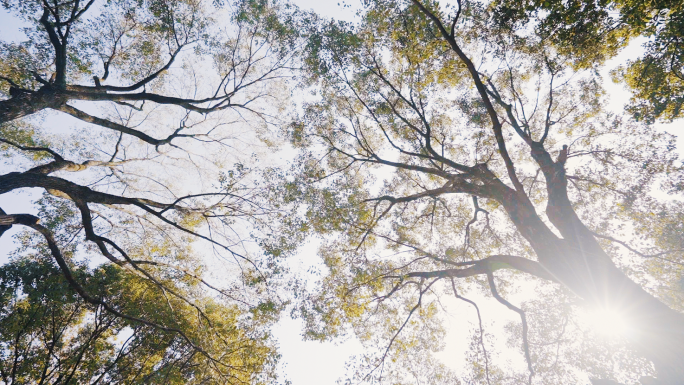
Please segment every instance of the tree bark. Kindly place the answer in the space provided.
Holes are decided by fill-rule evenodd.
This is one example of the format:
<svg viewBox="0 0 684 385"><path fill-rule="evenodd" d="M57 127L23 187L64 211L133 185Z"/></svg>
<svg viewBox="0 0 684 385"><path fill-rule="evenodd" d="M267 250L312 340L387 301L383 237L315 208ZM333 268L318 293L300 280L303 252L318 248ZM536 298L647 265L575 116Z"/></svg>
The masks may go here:
<svg viewBox="0 0 684 385"><path fill-rule="evenodd" d="M22 117L27 116L45 109L50 108L56 109L67 101L66 96L54 91L46 86L37 91L18 90L16 94L10 99L0 101L0 123L5 123Z"/></svg>
<svg viewBox="0 0 684 385"><path fill-rule="evenodd" d="M548 218L561 234L562 239L555 235L543 222L529 201L520 199L512 189L502 196L501 201L516 227L528 241L537 254L539 263L560 282L586 301L587 306L613 309L625 317L630 327L627 338L640 353L653 362L658 374L658 382L664 384L684 384L684 315L670 308L629 278L617 267L595 239L592 232L584 225L574 210L567 194L567 182L563 161L553 162L549 154L540 145L531 152L546 177L548 201L546 212Z"/></svg>

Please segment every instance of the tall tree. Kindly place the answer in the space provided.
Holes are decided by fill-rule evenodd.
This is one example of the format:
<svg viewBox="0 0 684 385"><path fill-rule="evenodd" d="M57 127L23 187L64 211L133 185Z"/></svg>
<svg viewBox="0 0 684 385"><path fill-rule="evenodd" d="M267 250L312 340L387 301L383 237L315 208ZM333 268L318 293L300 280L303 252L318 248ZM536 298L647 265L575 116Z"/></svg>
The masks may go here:
<svg viewBox="0 0 684 385"><path fill-rule="evenodd" d="M317 92L299 119L290 125L290 140L303 148L299 178L287 186L308 203L307 219L311 229L329 239L320 250L327 268L319 289L300 305L309 338L328 339L351 330L376 353L360 359L360 379L404 383L458 381L429 354L443 346L444 329L440 327L440 297L450 295L479 307L466 294L480 287L521 319L511 329L527 368L505 368L494 358L490 338L482 327L474 334L471 354L472 374L462 378L468 383L573 383L579 370L599 380L641 379L642 383L677 384L684 379L684 317L681 313L682 234L680 230L681 202L672 199L681 189L682 172L673 137L606 111L601 81L595 71L581 71L574 51L562 50L528 25L502 25L491 8L477 2L460 1L452 7L422 0L402 1L367 1L358 24L322 21L310 24L305 84ZM586 335L575 317L580 307L614 311L629 324L628 344L607 346ZM517 282L534 287L539 297L518 305L505 298Z"/></svg>
<svg viewBox="0 0 684 385"><path fill-rule="evenodd" d="M109 360L113 354L104 334L91 335L91 324L81 324L85 313L121 332L126 326L141 331L140 345L153 338L160 344L135 357L143 376L149 365L172 365L177 381L232 383L271 381L270 365L277 357L262 329L273 322L283 303L269 278L281 273L274 246L281 252L297 239L276 230L286 215L272 198L273 188L256 165L259 156L275 146L270 130L287 96L283 91L295 49L291 31L291 13L287 7L266 1L221 3L197 0L31 1L3 1L4 8L26 23L26 42L3 42L0 51L0 149L4 162L0 176L0 194L35 188L44 192L37 205L38 217L13 211L7 201L0 203L0 236L13 226L24 226L30 232L20 236L24 246L15 260L37 249L50 256L63 275L61 294L67 308L76 307L59 327L76 330L110 350L98 357L90 356L88 363L60 363L69 352L41 351L36 362L50 372L50 383L63 383L67 367L87 373L73 382L88 383L98 371L81 367ZM11 316L0 323L7 346L15 351L42 349L27 341L46 327L42 320L26 319L26 330L13 328ZM88 274L96 274L113 271L112 285L133 285L109 296L90 284ZM46 303L38 296L21 302L21 289L7 289L8 298L45 313L60 303ZM39 382L43 376L26 355L14 363L29 371L7 383ZM251 348L239 334L253 327L240 324L252 319L256 340ZM199 366L180 370L177 365L194 365L194 360L205 361ZM193 370L214 371L206 378ZM128 374L116 381L135 381ZM121 293L139 287L141 292ZM24 278L6 284L19 284Z"/></svg>

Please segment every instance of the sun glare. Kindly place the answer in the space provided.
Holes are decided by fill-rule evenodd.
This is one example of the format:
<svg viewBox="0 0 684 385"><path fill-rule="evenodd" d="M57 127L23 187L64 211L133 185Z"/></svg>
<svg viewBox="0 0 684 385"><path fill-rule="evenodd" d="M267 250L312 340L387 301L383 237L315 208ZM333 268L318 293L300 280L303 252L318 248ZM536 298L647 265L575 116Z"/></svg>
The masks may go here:
<svg viewBox="0 0 684 385"><path fill-rule="evenodd" d="M596 333L608 337L616 337L623 336L629 332L629 326L625 317L619 310L607 308L598 308L596 309L587 310L582 317L585 324Z"/></svg>

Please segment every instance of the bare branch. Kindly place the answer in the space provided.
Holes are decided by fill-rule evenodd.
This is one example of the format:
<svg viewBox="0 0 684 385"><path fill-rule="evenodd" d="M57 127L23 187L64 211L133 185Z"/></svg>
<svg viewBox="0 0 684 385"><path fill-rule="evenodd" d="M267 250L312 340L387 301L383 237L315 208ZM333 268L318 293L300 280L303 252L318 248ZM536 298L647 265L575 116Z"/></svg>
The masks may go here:
<svg viewBox="0 0 684 385"><path fill-rule="evenodd" d="M593 235L598 238L604 239L620 244L631 252L641 257L646 258L653 258L684 266L684 263L678 262L665 258L661 256L676 253L680 253L684 252L684 249L679 249L669 250L654 254L646 254L639 251L631 247L625 242L619 240L615 238L597 233L596 232L592 232Z"/></svg>
<svg viewBox="0 0 684 385"><path fill-rule="evenodd" d="M409 277L415 277L430 278L434 277L447 278L462 278L489 273L501 269L512 269L527 273L548 281L556 282L556 279L539 263L525 258L509 255L493 255L480 260L457 263L453 264L470 265L470 267L463 269L451 269L423 272L412 272L405 275Z"/></svg>
<svg viewBox="0 0 684 385"><path fill-rule="evenodd" d="M528 383L531 385L532 379L535 373L533 368L529 350L528 333L528 327L525 312L513 305L502 297L500 295L497 290L495 285L493 273L488 270L487 276L491 291L493 295L499 302L503 304L511 310L516 312L520 315L522 326L522 332L523 348L527 362L529 372Z"/></svg>
<svg viewBox="0 0 684 385"><path fill-rule="evenodd" d="M454 294L457 298L466 302L472 305L476 310L478 319L480 336L479 339L480 344L483 350L485 361L485 371L487 383L489 385L491 385L489 374L489 365L488 354L484 342L484 333L482 324L482 320L479 308L475 302L468 299L459 295L456 289L455 283L453 278L450 278L451 284Z"/></svg>

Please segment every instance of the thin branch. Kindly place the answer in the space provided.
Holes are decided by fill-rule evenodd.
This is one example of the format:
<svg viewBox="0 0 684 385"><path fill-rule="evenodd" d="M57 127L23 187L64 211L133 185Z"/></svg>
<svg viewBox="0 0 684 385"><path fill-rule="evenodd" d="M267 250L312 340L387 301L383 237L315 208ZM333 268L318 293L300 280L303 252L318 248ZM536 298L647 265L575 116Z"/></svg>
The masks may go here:
<svg viewBox="0 0 684 385"><path fill-rule="evenodd" d="M408 323L414 312L421 306L422 302L422 298L424 294L433 284L439 280L439 277L431 282L427 286L424 290L420 290L417 304L410 310L405 320L401 326L393 336L384 352L384 353L378 364L364 377L364 379L368 378L378 367L383 364L394 342L398 336L404 328Z"/></svg>
<svg viewBox="0 0 684 385"><path fill-rule="evenodd" d="M684 266L684 263L679 262L664 258L660 256L676 253L684 252L684 249L678 249L670 250L651 255L642 253L635 249L631 247L625 242L624 242L612 237L604 235L591 231L591 232L595 237L605 239L617 243L621 245L633 253L641 257L646 258L653 258Z"/></svg>
<svg viewBox="0 0 684 385"><path fill-rule="evenodd" d="M59 161L63 161L64 159L60 154L49 148L45 147L41 147L23 146L19 144L12 141L6 139L0 138L0 143L5 143L12 146L17 148L23 151L40 152L46 152L50 154L53 158Z"/></svg>
<svg viewBox="0 0 684 385"><path fill-rule="evenodd" d="M44 237L53 256L68 283L85 301L94 305L102 306L105 310L118 317L146 325L161 330L177 334L181 336L192 348L206 356L210 360L215 363L225 366L227 365L211 356L208 352L193 342L184 332L179 329L171 327L167 327L144 319L128 315L120 312L104 301L90 296L74 277L55 240L50 230L39 224L39 218L27 214L22 215L14 215L14 223L29 227L37 231Z"/></svg>
<svg viewBox="0 0 684 385"><path fill-rule="evenodd" d="M535 373L532 365L532 361L530 355L528 337L528 326L525 313L523 310L513 305L502 297L498 292L494 280L494 276L492 272L488 270L487 275L490 288L493 295L499 302L503 304L511 310L514 311L520 315L522 326L522 332L523 348L529 372L530 372L528 379L528 384L530 384Z"/></svg>
<svg viewBox="0 0 684 385"><path fill-rule="evenodd" d="M473 301L459 295L456 288L455 283L453 278L450 279L454 294L457 298L466 302L472 305L476 310L478 319L480 335L479 341L484 353L485 363L485 370L487 382L488 385L491 385L489 374L489 367L488 354L484 342L484 335L481 316L479 308L477 304Z"/></svg>

